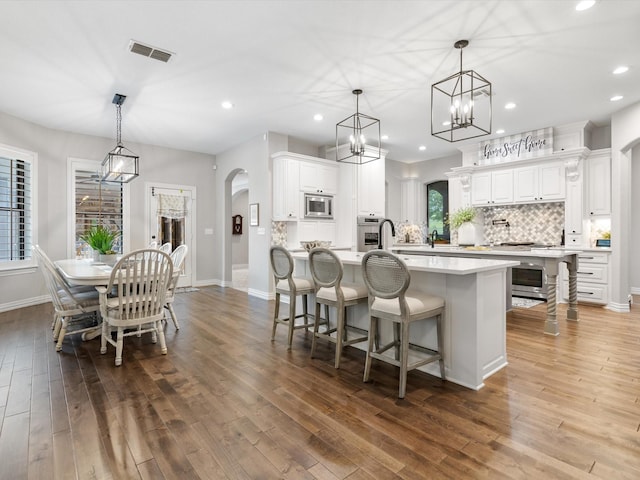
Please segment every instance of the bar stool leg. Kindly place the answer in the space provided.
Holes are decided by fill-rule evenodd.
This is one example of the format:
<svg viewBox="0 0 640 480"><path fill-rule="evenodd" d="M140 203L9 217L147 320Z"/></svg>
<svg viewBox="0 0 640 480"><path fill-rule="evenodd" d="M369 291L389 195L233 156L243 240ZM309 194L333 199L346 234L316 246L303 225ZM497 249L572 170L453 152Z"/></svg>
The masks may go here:
<svg viewBox="0 0 640 480"><path fill-rule="evenodd" d="M401 322L401 331L400 348L401 352L400 367L399 392L399 399L405 398L407 378L408 360L409 347L409 326L408 322Z"/></svg>
<svg viewBox="0 0 640 480"><path fill-rule="evenodd" d="M335 363L334 365L337 370L340 365L341 356L343 344L343 341L345 330L344 322L345 318L345 308L336 308L337 312L337 319L336 342Z"/></svg>
<svg viewBox="0 0 640 480"><path fill-rule="evenodd" d="M444 346L442 327L442 315L438 315L436 320L437 336L438 347L438 351L440 355L439 363L440 367L441 378L444 382L445 378L445 369L443 351L443 344Z"/></svg>
<svg viewBox="0 0 640 480"><path fill-rule="evenodd" d="M289 301L289 309L288 332L288 349L290 350L292 346L292 342L295 324L296 301L296 297L290 294Z"/></svg>
<svg viewBox="0 0 640 480"><path fill-rule="evenodd" d="M312 359L314 356L316 345L317 338L317 334L319 329L320 315L320 309L321 309L320 305L321 304L316 301L315 310L315 315L313 335L312 342L311 353L310 355Z"/></svg>
<svg viewBox="0 0 640 480"><path fill-rule="evenodd" d="M279 315L280 299L280 293L276 292L275 301L275 305L272 330L272 335L271 340L273 341L275 337L276 330L277 324L277 320Z"/></svg>
<svg viewBox="0 0 640 480"><path fill-rule="evenodd" d="M377 333L378 325L378 321L377 317L370 317L370 326L368 336L368 346L366 355L365 366L364 371L363 382L368 382L369 380L370 371L372 360L370 353L374 351L374 345L377 341L378 334ZM377 345L376 348L377 351Z"/></svg>
<svg viewBox="0 0 640 480"><path fill-rule="evenodd" d="M307 300L308 302L308 298L307 294L303 294L302 296L303 316L304 322L305 324L309 324L309 318ZM305 328L305 332L309 332L309 328L307 325Z"/></svg>

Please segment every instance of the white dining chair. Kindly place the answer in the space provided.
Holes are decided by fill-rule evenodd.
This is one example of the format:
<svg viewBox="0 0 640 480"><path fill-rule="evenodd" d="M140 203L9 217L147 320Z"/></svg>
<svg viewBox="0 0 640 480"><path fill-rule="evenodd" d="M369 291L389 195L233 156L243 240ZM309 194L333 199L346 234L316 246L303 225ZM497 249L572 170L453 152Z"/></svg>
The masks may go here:
<svg viewBox="0 0 640 480"><path fill-rule="evenodd" d="M172 250L172 244L169 242L165 242L167 243L163 243L158 249L168 254L171 254Z"/></svg>
<svg viewBox="0 0 640 480"><path fill-rule="evenodd" d="M99 318L97 314L99 310L99 299L98 294L93 287L76 289L67 285L53 263L46 254L39 246L35 245L32 250L42 271L51 300L54 307L53 338L56 342L56 351L62 351L64 338L70 334L80 334L98 329Z"/></svg>
<svg viewBox="0 0 640 480"><path fill-rule="evenodd" d="M123 338L134 335L138 336L144 333L151 333L153 344L159 339L162 355L167 353L165 338L162 323L167 292L171 283L173 274L173 264L169 255L159 250L143 249L124 255L114 267L107 285L98 287L102 320L101 354L107 353L107 344L113 345L116 349L115 366L122 365ZM116 341L111 338L112 328L116 330Z"/></svg>
<svg viewBox="0 0 640 480"><path fill-rule="evenodd" d="M173 307L177 285L179 281L184 265L185 258L188 252L188 248L187 245L179 245L170 255L173 265L173 276L171 284L167 293L165 307L169 312L174 325L176 329L181 329Z"/></svg>

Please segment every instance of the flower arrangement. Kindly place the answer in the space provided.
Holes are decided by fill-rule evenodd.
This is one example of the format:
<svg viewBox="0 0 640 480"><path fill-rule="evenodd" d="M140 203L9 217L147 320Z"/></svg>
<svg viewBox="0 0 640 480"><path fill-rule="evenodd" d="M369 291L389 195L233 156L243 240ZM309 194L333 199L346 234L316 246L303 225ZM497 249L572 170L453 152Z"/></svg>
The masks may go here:
<svg viewBox="0 0 640 480"><path fill-rule="evenodd" d="M117 252L113 250L114 242L120 237L121 233L102 225L93 225L84 233L79 238L84 241L94 250L104 255L116 254Z"/></svg>
<svg viewBox="0 0 640 480"><path fill-rule="evenodd" d="M458 229L462 224L467 222L471 222L475 219L476 213L475 208L471 207L464 207L459 209L452 213L449 219L449 224L452 229Z"/></svg>

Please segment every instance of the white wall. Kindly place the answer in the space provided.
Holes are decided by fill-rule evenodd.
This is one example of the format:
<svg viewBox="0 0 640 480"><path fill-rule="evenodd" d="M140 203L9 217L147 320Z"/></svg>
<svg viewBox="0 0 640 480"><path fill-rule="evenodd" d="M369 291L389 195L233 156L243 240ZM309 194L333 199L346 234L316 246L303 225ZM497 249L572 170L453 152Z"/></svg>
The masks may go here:
<svg viewBox="0 0 640 480"><path fill-rule="evenodd" d="M640 145L636 145L632 150L632 175L631 198L631 228L630 251L635 253L629 257L630 263L630 287L633 294L640 294L640 255L636 254L640 245L640 208L636 207L640 205Z"/></svg>
<svg viewBox="0 0 640 480"><path fill-rule="evenodd" d="M100 161L115 144L115 140L49 129L0 112L0 143L36 152L38 156L38 205L37 241L53 260L65 258L67 254L67 244L74 240L67 238L68 215L66 202L67 180L67 159L71 157ZM130 182L131 204L131 248L143 247L145 243L145 221L144 182L149 181L197 186L198 202L196 225L201 226L196 234L196 256L195 283L210 278L215 270L216 260L212 252L212 237L203 235L203 225L213 225L214 219L210 217L214 200L214 170L215 156L126 142L125 135L125 145L140 156L140 177ZM11 273L0 277L0 310L15 308L33 303L32 299L46 295L42 274L37 270L35 273Z"/></svg>

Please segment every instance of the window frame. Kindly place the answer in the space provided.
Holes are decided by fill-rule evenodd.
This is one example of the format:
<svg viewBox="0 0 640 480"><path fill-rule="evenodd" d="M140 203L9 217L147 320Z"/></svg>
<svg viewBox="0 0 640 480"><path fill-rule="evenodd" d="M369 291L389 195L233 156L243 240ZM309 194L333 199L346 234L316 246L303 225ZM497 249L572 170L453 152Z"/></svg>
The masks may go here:
<svg viewBox="0 0 640 480"><path fill-rule="evenodd" d="M441 193L437 188L430 188L430 186L438 184L446 184L446 203L443 199L443 231L438 233L438 237L442 240L446 240L447 244L451 242L451 232L448 223L449 191L449 181L446 179L440 179L431 181L425 184L426 200L426 224L429 237L431 236L432 227L430 223L429 198L430 190L435 190Z"/></svg>
<svg viewBox="0 0 640 480"><path fill-rule="evenodd" d="M76 248L75 244L76 232L76 208L75 204L76 188L75 179L76 175L76 171L94 171L99 172L101 165L101 161L91 160L73 157L69 157L67 161L67 184L71 187L67 189L67 211L69 212L67 226L67 258L76 258ZM130 250L130 187L128 183L123 184L122 201L122 247L124 253Z"/></svg>
<svg viewBox="0 0 640 480"><path fill-rule="evenodd" d="M35 152L5 144L0 144L0 156L29 163L31 167L31 222L30 226L31 230L31 245L38 245L38 154ZM22 260L14 260L0 261L0 276L15 273L29 273L36 270L37 263L30 251L26 254L29 257Z"/></svg>

